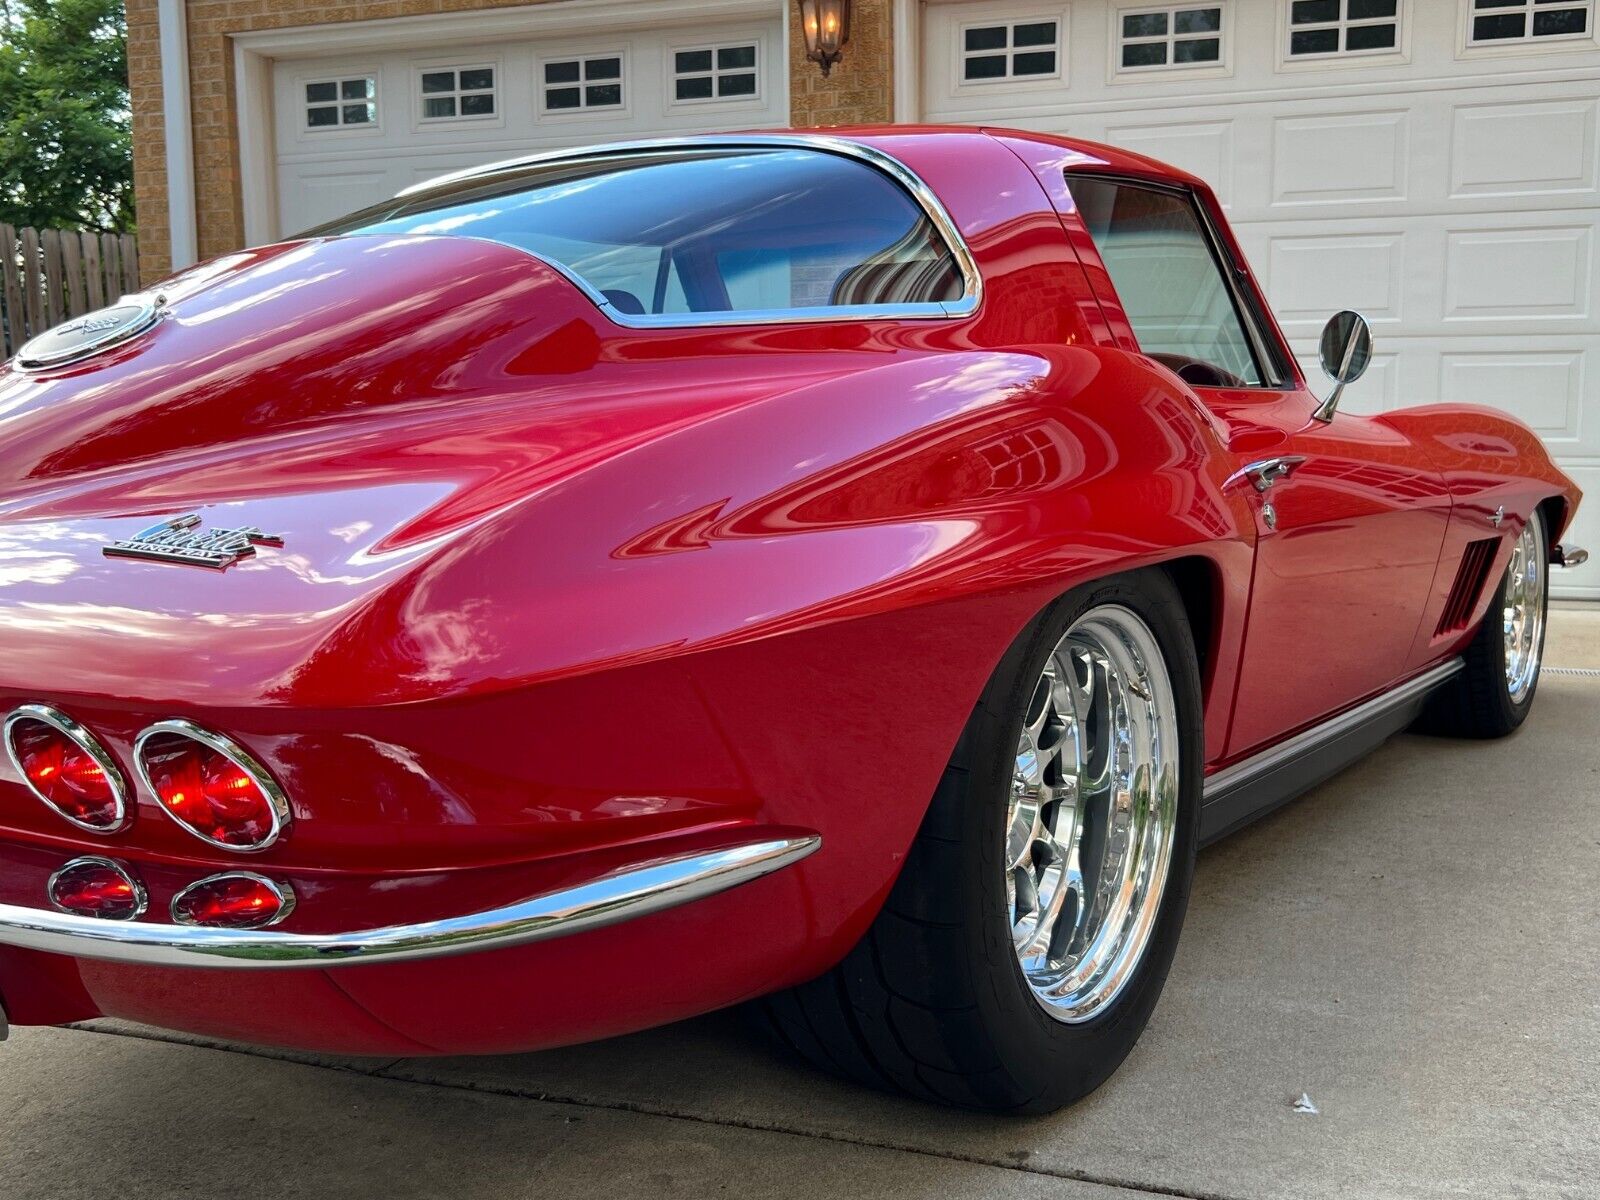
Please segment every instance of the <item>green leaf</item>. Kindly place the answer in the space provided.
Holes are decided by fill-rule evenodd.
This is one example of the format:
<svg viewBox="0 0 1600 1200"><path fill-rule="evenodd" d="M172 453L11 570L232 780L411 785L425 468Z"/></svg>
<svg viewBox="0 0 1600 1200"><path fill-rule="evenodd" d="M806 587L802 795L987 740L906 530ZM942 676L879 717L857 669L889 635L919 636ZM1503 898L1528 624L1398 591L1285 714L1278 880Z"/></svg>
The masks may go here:
<svg viewBox="0 0 1600 1200"><path fill-rule="evenodd" d="M131 133L123 7L117 0L0 0L0 223L41 228L67 228L125 232L134 227Z"/></svg>

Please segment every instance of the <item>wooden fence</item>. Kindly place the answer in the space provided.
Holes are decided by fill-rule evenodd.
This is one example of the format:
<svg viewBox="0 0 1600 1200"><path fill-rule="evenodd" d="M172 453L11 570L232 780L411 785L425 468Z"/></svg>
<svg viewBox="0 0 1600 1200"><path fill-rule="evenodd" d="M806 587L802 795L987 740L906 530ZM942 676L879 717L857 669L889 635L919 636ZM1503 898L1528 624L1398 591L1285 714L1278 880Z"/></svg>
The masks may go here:
<svg viewBox="0 0 1600 1200"><path fill-rule="evenodd" d="M28 339L70 318L116 302L122 295L139 290L137 247L135 236L79 231L17 229L0 223L0 337L4 346L0 359L8 358Z"/></svg>

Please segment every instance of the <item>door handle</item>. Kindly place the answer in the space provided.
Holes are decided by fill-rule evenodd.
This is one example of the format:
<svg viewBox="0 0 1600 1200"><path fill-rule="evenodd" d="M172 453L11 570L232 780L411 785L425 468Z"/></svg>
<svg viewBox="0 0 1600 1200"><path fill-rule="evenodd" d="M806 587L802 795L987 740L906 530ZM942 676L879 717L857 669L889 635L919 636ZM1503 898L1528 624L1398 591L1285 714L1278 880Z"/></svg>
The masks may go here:
<svg viewBox="0 0 1600 1200"><path fill-rule="evenodd" d="M1280 479L1290 474L1306 460L1304 456L1291 455L1259 460L1248 464L1232 474L1225 483L1225 487L1249 481L1258 493L1265 493Z"/></svg>

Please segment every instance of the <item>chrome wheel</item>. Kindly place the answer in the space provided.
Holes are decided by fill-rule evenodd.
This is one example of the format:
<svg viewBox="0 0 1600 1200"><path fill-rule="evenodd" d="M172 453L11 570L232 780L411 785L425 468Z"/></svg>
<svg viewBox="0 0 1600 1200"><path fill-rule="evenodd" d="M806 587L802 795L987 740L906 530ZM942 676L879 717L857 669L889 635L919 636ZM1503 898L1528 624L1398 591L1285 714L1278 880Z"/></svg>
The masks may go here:
<svg viewBox="0 0 1600 1200"><path fill-rule="evenodd" d="M1052 1016L1067 1023L1090 1020L1113 1002L1133 974L1149 942L1160 907L1175 843L1180 774L1178 712L1170 677L1156 639L1141 617L1120 605L1102 605L1081 616L1057 643L1031 693L1017 749L1007 815L1006 899L1015 953L1031 992Z"/></svg>
<svg viewBox="0 0 1600 1200"><path fill-rule="evenodd" d="M1514 546L1507 572L1502 616L1505 652L1504 656L1507 690L1512 703L1520 703L1536 681L1539 671L1545 615L1546 557L1541 518L1536 510L1523 529Z"/></svg>

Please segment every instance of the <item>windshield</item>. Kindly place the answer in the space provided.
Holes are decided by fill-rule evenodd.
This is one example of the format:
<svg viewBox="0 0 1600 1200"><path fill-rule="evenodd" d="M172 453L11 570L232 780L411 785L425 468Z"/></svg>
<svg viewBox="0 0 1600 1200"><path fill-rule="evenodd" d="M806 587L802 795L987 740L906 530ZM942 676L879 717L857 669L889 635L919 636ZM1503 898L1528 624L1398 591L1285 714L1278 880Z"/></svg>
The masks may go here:
<svg viewBox="0 0 1600 1200"><path fill-rule="evenodd" d="M299 236L314 237L372 234L450 235L489 239L532 252L562 266L624 315L791 311L870 305L936 304L962 297L962 279L953 255L923 208L894 179L865 163L834 153L795 148L648 151L534 165L440 185L425 192L399 197Z"/></svg>

